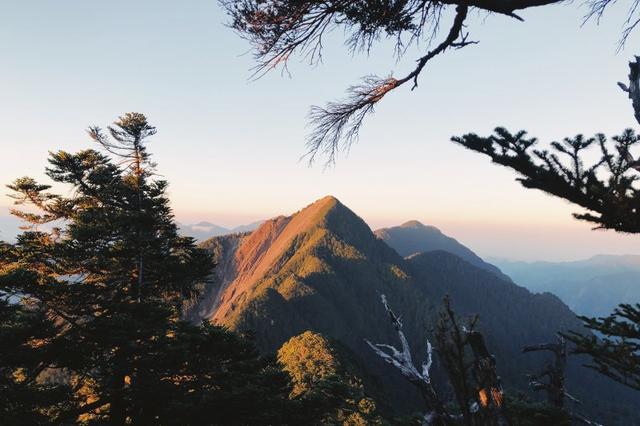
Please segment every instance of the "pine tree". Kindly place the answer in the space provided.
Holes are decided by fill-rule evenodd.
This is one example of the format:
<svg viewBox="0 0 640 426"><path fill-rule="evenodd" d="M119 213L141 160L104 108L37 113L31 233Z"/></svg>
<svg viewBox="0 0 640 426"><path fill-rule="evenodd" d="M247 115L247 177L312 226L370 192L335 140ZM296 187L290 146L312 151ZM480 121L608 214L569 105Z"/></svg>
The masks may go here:
<svg viewBox="0 0 640 426"><path fill-rule="evenodd" d="M288 377L270 361L261 358L251 344L239 336L210 325L194 326L182 320L184 300L197 293L198 285L206 280L214 264L207 252L196 247L192 238L179 236L166 193L167 182L156 178L145 144L156 131L142 114L128 113L108 128L110 139L98 127L89 128L89 134L114 157L89 149L73 154L63 151L50 154L47 176L57 184L68 186L67 197L49 191L51 187L24 176L9 186L18 205L29 205L29 210L13 210L14 214L25 221L25 228L14 245L4 244L0 247L0 294L4 299L0 307L0 399L6 424L71 423L78 421L117 424L190 424L247 422L258 424L278 419L287 414Z"/></svg>
<svg viewBox="0 0 640 426"><path fill-rule="evenodd" d="M487 155L496 163L514 170L521 176L517 179L524 187L537 189L569 201L584 208L585 212L573 214L575 218L592 223L596 228L636 234L640 233L640 191L636 184L640 180L640 162L636 161L631 152L640 142L640 136L630 128L609 140L601 133L590 138L580 135L551 143L550 149L537 149L538 140L527 136L525 131L512 133L499 126L493 135L482 137L472 133L452 138L454 142L474 151ZM590 367L632 388L640 390L640 304L621 304L612 314L604 318L580 317L588 329L595 331L598 336L570 333L564 336L576 345L576 352L591 355L593 362ZM631 98L636 120L640 123L640 56L630 63L629 85L617 83ZM587 150L593 146L600 150L600 158L591 164L587 163Z"/></svg>

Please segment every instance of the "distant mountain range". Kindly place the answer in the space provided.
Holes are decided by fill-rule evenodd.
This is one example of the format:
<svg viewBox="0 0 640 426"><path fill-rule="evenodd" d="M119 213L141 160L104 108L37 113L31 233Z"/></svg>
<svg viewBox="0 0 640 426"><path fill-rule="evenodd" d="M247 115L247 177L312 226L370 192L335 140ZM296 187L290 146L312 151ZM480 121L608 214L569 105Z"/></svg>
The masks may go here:
<svg viewBox="0 0 640 426"><path fill-rule="evenodd" d="M259 347L264 352L273 353L292 337L309 330L339 341L378 384L374 391L378 398L401 412L411 412L421 407L418 395L397 372L374 355L364 340L395 344L397 337L380 302L380 294L385 294L391 305L402 318L417 359L423 359L427 339L436 325L442 298L449 294L456 313L464 316L478 314L490 350L495 353L499 372L508 390L528 392L526 374L540 369L548 358L540 354L521 354L521 345L549 341L561 330L581 330L581 323L567 306L552 293L534 294L509 280L496 268L483 261L470 250L435 229L415 222L373 233L363 220L333 197L326 197L289 216L281 216L267 221L250 234L236 234L212 238L200 244L213 254L217 264L212 281L190 313L192 320L206 319L234 330L251 330ZM586 414L602 419L620 419L606 424L632 424L638 420L633 407L640 404L638 395L582 366L585 360L572 357L568 370L568 390L584 402ZM436 365L434 383L445 384L442 370Z"/></svg>
<svg viewBox="0 0 640 426"><path fill-rule="evenodd" d="M433 226L427 226L419 222L414 220L405 223L399 226L388 228L383 228L375 231L375 235L397 251L401 256L406 257L418 253L422 253L439 250L445 251L455 255L475 266L493 273L506 280L511 280L508 276L504 274L495 266L486 262L477 255L471 250L454 239L444 234L437 228Z"/></svg>
<svg viewBox="0 0 640 426"><path fill-rule="evenodd" d="M20 221L12 215L6 215L0 214L0 241L7 241L11 242L14 241L16 236L19 231Z"/></svg>
<svg viewBox="0 0 640 426"><path fill-rule="evenodd" d="M513 262L502 260L495 260L496 264L516 282L535 292L552 292L562 299L568 306L578 314L590 316L606 316L620 303L640 303L640 256L636 255L615 256L611 255L599 255L586 260L570 262Z"/></svg>
<svg viewBox="0 0 640 426"><path fill-rule="evenodd" d="M183 235L192 237L198 241L203 241L209 238L222 235L247 232L253 231L263 223L263 221L259 221L244 225L232 228L223 227L206 221L202 221L195 224L178 224L179 228L179 232ZM14 241L17 234L20 232L19 227L21 224L20 220L10 215L0 213L0 240L10 241Z"/></svg>
<svg viewBox="0 0 640 426"><path fill-rule="evenodd" d="M198 241L203 241L212 237L230 234L249 232L254 230L260 226L264 221L259 221L245 225L240 226L233 228L227 228L205 221L189 225L185 224L178 224L179 228L179 232L183 235L192 237Z"/></svg>

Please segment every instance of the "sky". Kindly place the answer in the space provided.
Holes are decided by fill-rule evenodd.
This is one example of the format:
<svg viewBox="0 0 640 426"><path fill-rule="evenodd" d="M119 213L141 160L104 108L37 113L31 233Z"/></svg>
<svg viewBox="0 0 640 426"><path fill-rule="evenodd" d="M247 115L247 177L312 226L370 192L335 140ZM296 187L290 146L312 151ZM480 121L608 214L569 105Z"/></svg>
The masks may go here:
<svg viewBox="0 0 640 426"><path fill-rule="evenodd" d="M392 43L383 41L367 55L352 55L344 46L340 29L326 39L323 63L312 67L302 57L290 60L290 76L275 71L258 80L250 79L254 61L248 43L226 26L227 19L215 0L166 1L154 0L91 2L80 0L34 0L27 2L0 1L0 94L0 183L6 184L25 174L47 182L43 173L48 152L63 149L71 152L92 146L84 130L90 125L106 126L128 111L143 112L159 130L149 145L160 174L170 182L169 195L178 220L186 224L204 220L229 227L296 211L324 195L333 194L375 228L396 225L412 219L437 226L484 256L524 260L574 260L598 254L640 254L640 237L591 230L589 224L575 221L570 214L578 210L564 201L524 188L514 181L515 173L491 164L487 158L450 143L450 136L473 132L487 135L498 124L514 130L525 129L545 142L573 135L601 132L612 135L635 125L629 101L614 83L627 80L628 64L640 39L635 33L622 51L616 52L628 4L617 4L599 21L581 25L586 9L577 1L523 11L524 23L507 17L474 12L468 23L469 37L481 43L439 56L427 65L416 90L403 87L386 96L366 122L357 144L330 169L300 161L305 151L308 107L341 98L346 88L368 74L404 76L427 46L413 46L400 61L393 57ZM0 192L0 237L12 234L16 225L7 216L11 200Z"/></svg>

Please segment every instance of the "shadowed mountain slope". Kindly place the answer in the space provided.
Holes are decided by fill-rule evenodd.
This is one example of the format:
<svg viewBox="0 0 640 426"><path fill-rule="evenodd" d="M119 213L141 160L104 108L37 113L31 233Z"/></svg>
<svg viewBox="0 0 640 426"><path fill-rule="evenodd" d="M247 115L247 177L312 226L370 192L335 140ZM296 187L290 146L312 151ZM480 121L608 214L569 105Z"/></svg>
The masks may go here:
<svg viewBox="0 0 640 426"><path fill-rule="evenodd" d="M414 254L440 250L448 252L457 256L473 265L491 272L506 280L510 280L510 278L502 273L497 267L486 262L477 255L471 250L456 240L444 234L437 228L433 226L427 226L419 222L414 220L395 227L383 228L375 231L375 235L386 243L404 257L410 256Z"/></svg>
<svg viewBox="0 0 640 426"><path fill-rule="evenodd" d="M426 339L434 328L443 295L450 294L453 308L461 315L481 314L480 329L485 332L490 348L498 358L498 369L508 389L526 390L526 374L543 367L544 356L519 354L521 345L551 340L557 331L582 327L574 314L557 298L549 294L537 295L451 254L441 251L422 253L405 259L372 232L363 220L333 197L325 197L289 217L279 217L268 221L252 233L215 238L202 244L214 254L218 263L213 284L209 285L193 316L207 319L235 330L249 330L255 333L256 343L264 352L275 352L290 338L310 330L336 340L347 347L384 390L381 398L397 410L407 412L420 409L420 400L414 391L395 370L376 357L363 341L397 344L395 333L380 302L380 295L385 293L393 309L402 317L417 360L423 359ZM607 395L615 390L621 405L631 400L629 394L613 383L586 369L578 368L579 360L572 362L568 388L581 399L592 401L595 397L590 391L595 388L601 391L595 415L604 418L615 403ZM445 383L436 360L434 382Z"/></svg>

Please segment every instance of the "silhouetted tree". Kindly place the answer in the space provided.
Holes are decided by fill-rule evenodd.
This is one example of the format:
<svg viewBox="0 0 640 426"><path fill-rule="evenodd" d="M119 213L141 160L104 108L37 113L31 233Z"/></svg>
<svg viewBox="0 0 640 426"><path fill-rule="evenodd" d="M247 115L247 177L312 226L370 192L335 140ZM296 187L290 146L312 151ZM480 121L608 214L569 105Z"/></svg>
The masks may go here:
<svg viewBox="0 0 640 426"><path fill-rule="evenodd" d="M640 233L640 192L636 185L639 179L640 163L635 160L631 152L640 141L640 136L630 129L613 138L611 143L602 133L590 138L580 135L557 142L552 142L550 149L537 149L537 139L528 137L524 130L513 134L503 128L497 128L493 135L486 137L470 134L452 138L454 142L474 151L487 155L496 163L514 169L520 176L517 180L527 188L535 188L564 199L585 208L586 212L573 214L575 218L590 222L598 228L627 233ZM621 304L610 316L603 318L580 317L587 328L596 332L596 336L570 333L564 336L577 345L576 351L591 355L593 362L590 367L632 388L640 390L640 304ZM630 63L629 85L618 83L631 99L635 118L640 124L640 56ZM586 151L592 147L597 147L601 155L599 159L586 164Z"/></svg>
<svg viewBox="0 0 640 426"><path fill-rule="evenodd" d="M505 399L494 356L488 351L482 334L475 328L479 318L475 316L467 319L459 318L451 307L449 298L445 297L436 330L436 348L455 394L458 405L462 414L462 423L469 426L509 425L509 422L504 414L505 404Z"/></svg>
<svg viewBox="0 0 640 426"><path fill-rule="evenodd" d="M547 362L542 370L535 374L528 375L529 381L529 386L536 391L545 391L547 394L547 401L549 406L555 408L557 413L564 413L567 417L584 424L593 425L598 424L571 410L567 409L565 403L565 397L578 404L581 402L567 392L565 386L565 377L568 354L566 340L561 334L558 334L556 342L545 343L533 345L525 345L522 349L523 353L543 351L547 351L553 353L553 362Z"/></svg>
<svg viewBox="0 0 640 426"><path fill-rule="evenodd" d="M301 54L313 65L322 59L323 41L333 29L344 29L346 45L354 52L361 51L369 52L373 44L381 39L394 39L397 57L401 56L412 43L426 42L429 48L417 61L414 69L398 78L392 76L382 77L371 75L363 78L361 83L348 88L346 99L311 109L311 122L315 126L308 139L310 161L319 153L327 154L329 162L334 161L337 152L348 147L356 139L363 120L386 94L407 83L415 90L419 77L431 59L449 50L459 49L477 42L470 40L466 25L467 16L475 11L497 14L523 21L517 12L532 7L556 4L561 0L451 0L443 2L435 0L311 1L287 0L219 0L231 19L230 26L253 45L257 62L255 73L259 76L275 68L282 67L283 72L287 72L287 62L294 54ZM621 44L640 21L637 0L633 0L622 37ZM594 17L598 19L613 0L595 0L590 2L585 21ZM454 11L452 20L439 43L431 43L438 38L443 15Z"/></svg>
<svg viewBox="0 0 640 426"><path fill-rule="evenodd" d="M89 149L73 154L63 151L51 153L46 174L56 183L67 187L66 196L50 192L50 187L25 176L10 184L16 204L29 206L29 210L12 211L26 223L15 244L0 244L0 412L3 424L73 423L148 424L283 424L289 416L289 378L273 362L260 357L252 344L241 337L211 325L196 326L182 320L184 301L205 281L214 264L207 252L195 246L193 239L179 236L166 193L167 182L156 177L146 149L147 138L156 133L143 114L129 113L120 118L108 129L113 139L108 139L97 126L89 129L89 134L116 158Z"/></svg>
<svg viewBox="0 0 640 426"><path fill-rule="evenodd" d="M609 317L599 318L580 317L584 322L586 327L596 332L596 335L584 335L573 332L566 337L577 345L576 352L590 355L594 361L589 367L631 388L640 391L640 304L635 304L620 304Z"/></svg>
<svg viewBox="0 0 640 426"><path fill-rule="evenodd" d="M440 312L435 334L437 350L440 360L446 372L462 415L464 424L469 426L474 424L474 415L479 411L480 407L478 391L472 383L472 372L474 365L473 359L468 352L469 337L467 331L473 331L478 321L477 315L465 321L457 317L451 308L449 299L447 296L443 302L443 307Z"/></svg>
<svg viewBox="0 0 640 426"><path fill-rule="evenodd" d="M532 345L527 345L522 348L523 353L542 351L548 351L552 353L554 357L553 362L548 362L542 370L536 374L529 375L529 384L535 391L547 391L548 403L556 408L563 409L565 405L565 397L566 393L565 386L565 375L567 360L567 353L566 340L559 334L557 342ZM546 382L541 380L547 378Z"/></svg>

